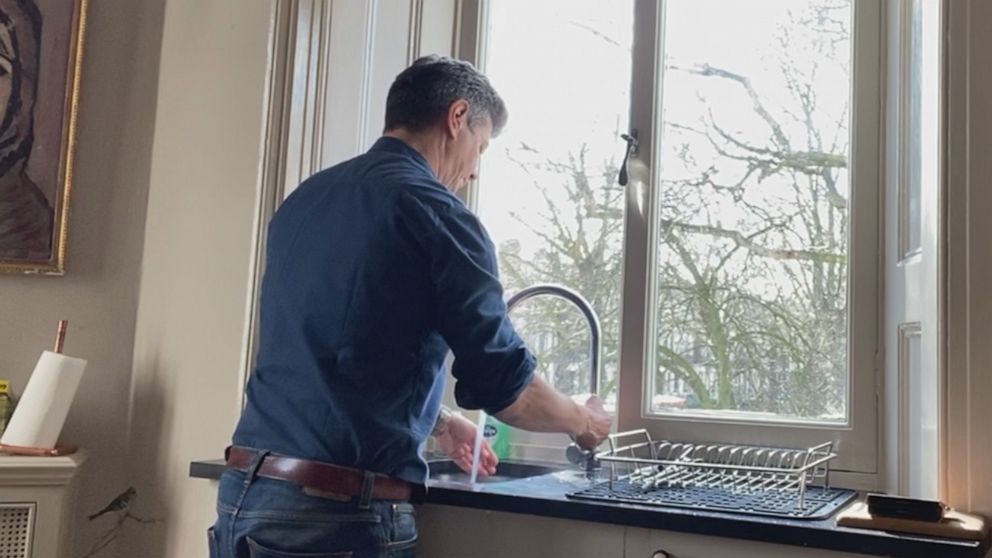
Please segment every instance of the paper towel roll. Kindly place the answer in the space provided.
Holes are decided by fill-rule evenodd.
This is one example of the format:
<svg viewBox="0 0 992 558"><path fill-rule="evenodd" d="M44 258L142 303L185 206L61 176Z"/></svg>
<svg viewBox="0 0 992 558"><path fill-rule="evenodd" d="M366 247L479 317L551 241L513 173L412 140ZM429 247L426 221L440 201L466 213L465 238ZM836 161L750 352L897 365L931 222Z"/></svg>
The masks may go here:
<svg viewBox="0 0 992 558"><path fill-rule="evenodd" d="M44 351L40 358L18 403L0 442L5 445L36 448L54 448L81 380L87 361L83 359L75 358L49 351Z"/></svg>

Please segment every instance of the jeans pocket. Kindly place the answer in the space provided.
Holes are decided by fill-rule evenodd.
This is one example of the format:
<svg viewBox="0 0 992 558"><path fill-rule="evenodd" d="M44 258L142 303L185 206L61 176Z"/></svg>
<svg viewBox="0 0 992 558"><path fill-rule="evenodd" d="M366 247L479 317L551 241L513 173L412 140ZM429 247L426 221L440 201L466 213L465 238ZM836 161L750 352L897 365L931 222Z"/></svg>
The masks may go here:
<svg viewBox="0 0 992 558"><path fill-rule="evenodd" d="M217 543L215 529L214 527L210 527L207 532L208 542L208 554L209 558L220 558L219 552L217 547Z"/></svg>
<svg viewBox="0 0 992 558"><path fill-rule="evenodd" d="M418 537L416 525L414 507L408 503L392 504L389 540L385 546L390 556L412 556L412 550L416 545Z"/></svg>
<svg viewBox="0 0 992 558"><path fill-rule="evenodd" d="M266 547L249 537L247 540L250 558L351 558L354 553L350 551L338 552L308 552L282 551L273 549Z"/></svg>

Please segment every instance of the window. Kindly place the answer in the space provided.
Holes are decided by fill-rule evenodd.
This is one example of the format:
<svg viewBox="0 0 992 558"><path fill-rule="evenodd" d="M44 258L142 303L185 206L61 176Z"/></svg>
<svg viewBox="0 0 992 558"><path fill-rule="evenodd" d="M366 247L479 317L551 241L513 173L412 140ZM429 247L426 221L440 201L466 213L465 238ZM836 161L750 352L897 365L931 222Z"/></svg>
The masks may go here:
<svg viewBox="0 0 992 558"><path fill-rule="evenodd" d="M504 283L511 292L538 282L557 282L581 292L595 307L604 328L600 393L617 408L619 428L647 427L659 438L793 445L835 440L841 470L873 474L876 470L876 362L879 315L879 93L881 18L878 3L847 0L712 0L531 2L504 0L482 3L478 60L508 103L511 123L484 159L474 201L498 248ZM580 314L559 301L535 299L510 314L542 361L542 372L565 392L585 392L588 336ZM620 134L636 134L639 144L630 157L628 186L617 183L627 147Z"/></svg>
<svg viewBox="0 0 992 558"><path fill-rule="evenodd" d="M625 193L617 181L622 152L617 138L629 128L631 47L633 35L633 3L590 0L563 2L524 2L515 0L489 3L485 70L508 104L511 122L481 162L482 187L477 190L477 210L498 249L501 276L508 292L539 283L559 283L578 291L594 307L602 324L600 393L615 405L618 378ZM564 393L589 393L589 327L575 307L560 299L537 297L510 312L522 335L540 358L540 372Z"/></svg>
<svg viewBox="0 0 992 558"><path fill-rule="evenodd" d="M654 215L653 313L646 411L652 414L698 412L754 418L843 422L847 419L848 366L847 339L848 306L849 160L851 4L834 0L742 2L699 0L667 2L661 70L665 84L658 101L662 116L656 159L659 170Z"/></svg>

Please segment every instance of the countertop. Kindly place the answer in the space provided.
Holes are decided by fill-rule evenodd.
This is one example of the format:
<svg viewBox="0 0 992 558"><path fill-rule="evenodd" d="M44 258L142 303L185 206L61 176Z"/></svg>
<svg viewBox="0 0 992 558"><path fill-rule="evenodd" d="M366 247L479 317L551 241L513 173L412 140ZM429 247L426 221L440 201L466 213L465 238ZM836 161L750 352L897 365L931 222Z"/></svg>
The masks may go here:
<svg viewBox="0 0 992 558"><path fill-rule="evenodd" d="M983 558L988 551L991 541L975 542L931 538L836 526L833 519L817 520L797 520L667 507L659 507L569 499L565 494L590 485L584 473L576 470L564 470L556 473L499 483L484 483L473 485L467 483L431 481L428 486L425 503L550 517L733 538L880 556L915 558ZM189 476L199 478L218 479L224 468L222 460L192 462Z"/></svg>

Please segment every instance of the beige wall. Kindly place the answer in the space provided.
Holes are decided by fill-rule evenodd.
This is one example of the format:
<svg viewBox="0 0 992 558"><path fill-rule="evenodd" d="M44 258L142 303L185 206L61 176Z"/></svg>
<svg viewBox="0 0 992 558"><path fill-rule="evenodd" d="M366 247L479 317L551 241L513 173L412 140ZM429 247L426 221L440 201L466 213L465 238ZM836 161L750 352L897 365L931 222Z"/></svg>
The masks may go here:
<svg viewBox="0 0 992 558"><path fill-rule="evenodd" d="M215 491L208 482L187 478L189 461L220 456L229 440L239 407L237 397L261 142L263 106L272 2L246 2L242 0L168 0L165 13L144 249L134 348L132 429L130 439L130 473L140 496L139 514L162 519L158 525L131 525L120 545L119 557L206 557L205 530L214 520Z"/></svg>
<svg viewBox="0 0 992 558"><path fill-rule="evenodd" d="M947 269L947 385L943 396L945 404L945 498L953 505L992 516L992 363L992 220L992 158L989 154L992 143L992 74L989 70L992 53L992 2L985 0L949 0L947 54L949 87L947 93L947 192L948 196L946 261Z"/></svg>
<svg viewBox="0 0 992 558"><path fill-rule="evenodd" d="M11 378L16 392L21 392L41 351L50 345L58 318L71 320L66 352L90 360L85 379L70 414L62 439L82 444L90 454L82 479L74 556L83 556L112 523L109 517L90 523L84 519L131 483L137 488L136 514L161 521L151 525L128 524L118 542L97 555L133 558L206 556L204 531L213 519L214 490L208 483L186 478L189 461L218 455L228 440L237 414L237 387L258 167L271 3L236 0L91 0L80 122L78 162L71 218L67 275L61 278L0 275L0 378Z"/></svg>
<svg viewBox="0 0 992 558"><path fill-rule="evenodd" d="M107 525L100 520L88 525L81 515L95 511L126 486L126 435L135 318L157 84L163 0L100 0L90 3L79 125L77 163L69 229L67 273L64 277L29 277L0 275L0 377L12 379L15 392L21 392L40 353L51 345L57 320L64 317L71 322L65 352L88 359L88 368L63 433L63 440L82 444L91 456L83 472L77 523L77 548L87 549Z"/></svg>

